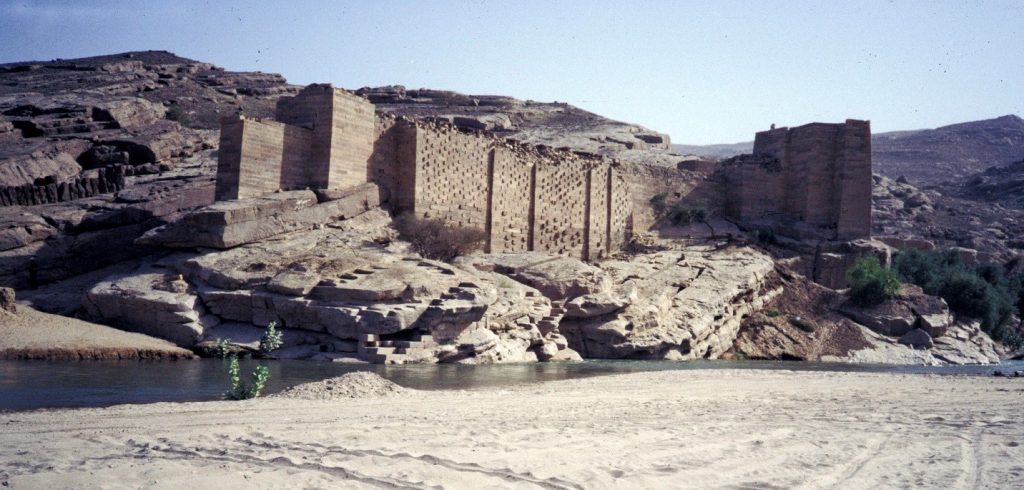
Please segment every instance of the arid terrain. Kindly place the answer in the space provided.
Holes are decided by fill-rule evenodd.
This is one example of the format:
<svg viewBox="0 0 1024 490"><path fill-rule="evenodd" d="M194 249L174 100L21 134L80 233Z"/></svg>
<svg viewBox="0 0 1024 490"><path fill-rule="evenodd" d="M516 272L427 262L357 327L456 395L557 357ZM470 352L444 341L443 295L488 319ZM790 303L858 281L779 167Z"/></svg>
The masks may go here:
<svg viewBox="0 0 1024 490"><path fill-rule="evenodd" d="M2 414L4 430L0 434L0 482L12 488L59 488L80 486L173 488L247 485L252 488L343 486L347 488L418 487L558 488L863 488L867 487L1012 488L1024 478L1024 444L1019 427L1021 380L943 376L737 370L733 371L675 371L612 376L503 388L452 392L395 390L362 377L335 385L342 396L314 400L316 389L298 390L292 397L249 401L166 404Z"/></svg>
<svg viewBox="0 0 1024 490"><path fill-rule="evenodd" d="M700 223L675 223L655 203L698 206L721 183L717 159L687 154L658 131L608 119L569 105L396 86L356 89L353 94L374 104L381 125L404 121L440 135L472 135L514 150L522 158L562 158L605 162L628 182L633 240L623 251L593 263L537 252L462 257L449 265L422 259L396 232L390 210L403 196L387 196L372 185L341 193L293 191L213 206L220 117L271 118L279 101L303 90L278 74L235 72L158 50L78 59L0 65L0 285L15 288L19 300L41 311L82 318L158 337L202 353L223 338L240 350L252 349L267 321L285 324L282 357L327 360L359 358L379 362L511 362L597 358L684 359L729 357L910 363L988 363L1008 354L973 323L952 318L947 307L913 291L901 295L885 310L852 313L843 293L846 269L862 254L885 257L902 247L957 248L973 261L1012 263L1020 252L1023 211L1015 200L1011 166L985 171L984 160L1000 166L1024 157L1015 116L922 131L877 134L871 137L875 172L871 205L873 241L819 242L816 237L764 239L760 228L713 214ZM359 331L395 332L391 319L431 311L414 328L390 339L366 340ZM480 325L439 346L434 338L451 323ZM913 345L901 337L925 319L928 342ZM955 166L964 174L923 170L932 161ZM744 146L717 146L711 156L722 157ZM917 176L941 174L951 178L941 184ZM796 328L793 318L809 319L814 327ZM907 328L884 328L894 317ZM22 344L10 344L5 350L14 356ZM360 305L354 311L339 300Z"/></svg>

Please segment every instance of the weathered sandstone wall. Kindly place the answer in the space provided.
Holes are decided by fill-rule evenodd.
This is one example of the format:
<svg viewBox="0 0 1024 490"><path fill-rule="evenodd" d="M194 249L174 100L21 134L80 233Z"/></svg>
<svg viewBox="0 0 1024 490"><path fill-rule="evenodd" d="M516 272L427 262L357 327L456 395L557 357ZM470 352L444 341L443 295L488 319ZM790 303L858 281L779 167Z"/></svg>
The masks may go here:
<svg viewBox="0 0 1024 490"><path fill-rule="evenodd" d="M218 167L218 200L254 197L278 190L317 189L339 189L357 186L367 181L369 165L376 135L374 108L364 99L327 85L314 84L309 86L297 95L280 99L277 105L276 121L247 119L239 116L223 119Z"/></svg>
<svg viewBox="0 0 1024 490"><path fill-rule="evenodd" d="M525 145L518 145L480 133L466 133L449 126L405 122L396 123L380 133L382 138L390 138L398 168L376 174L381 178L395 179L380 182L402 198L393 202L399 212L411 212L422 218L438 218L460 226L474 227L485 231L488 238L487 248L491 253L532 251L544 251L591 260L603 257L626 241L631 207L627 185L617 170L601 159L560 151L541 150Z"/></svg>
<svg viewBox="0 0 1024 490"><path fill-rule="evenodd" d="M277 106L277 121L229 118L222 122L217 198L223 200L257 197L280 190L313 189L347 189L372 181L384 188L397 212L410 212L420 217L442 219L454 225L485 230L490 252L545 251L594 260L623 245L630 235L632 205L622 173L600 157L517 144L482 132L463 132L450 125L421 123L384 116L375 118L372 103L328 85L311 85L294 97L281 98Z"/></svg>
<svg viewBox="0 0 1024 490"><path fill-rule="evenodd" d="M871 163L870 122L851 119L839 124L813 123L794 128L782 128L756 133L753 156L739 157L723 164L720 175L726 200L723 211L730 217L746 221L766 219L795 221L834 231L830 238L845 240L869 237L871 228Z"/></svg>
<svg viewBox="0 0 1024 490"><path fill-rule="evenodd" d="M311 158L312 131L296 126L287 125L276 121L250 119L235 117L222 121L217 179L217 200L227 200L256 197L279 190L301 189L308 186L308 174L306 164Z"/></svg>

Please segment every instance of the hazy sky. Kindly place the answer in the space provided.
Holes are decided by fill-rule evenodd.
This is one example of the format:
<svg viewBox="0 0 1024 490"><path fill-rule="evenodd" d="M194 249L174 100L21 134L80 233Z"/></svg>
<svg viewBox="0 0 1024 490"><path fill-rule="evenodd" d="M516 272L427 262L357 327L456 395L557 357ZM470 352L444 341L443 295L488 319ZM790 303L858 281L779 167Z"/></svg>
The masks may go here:
<svg viewBox="0 0 1024 490"><path fill-rule="evenodd" d="M874 132L929 127L1024 112L1024 1L745 1L741 2L599 1L298 1L274 3L257 1L38 1L0 0L0 62L78 57L158 48L234 70L279 72L293 83L330 82L346 88L392 84L570 103L611 118L637 123L669 134L678 143L725 143L747 140L766 126L841 121L847 117L872 119Z"/></svg>

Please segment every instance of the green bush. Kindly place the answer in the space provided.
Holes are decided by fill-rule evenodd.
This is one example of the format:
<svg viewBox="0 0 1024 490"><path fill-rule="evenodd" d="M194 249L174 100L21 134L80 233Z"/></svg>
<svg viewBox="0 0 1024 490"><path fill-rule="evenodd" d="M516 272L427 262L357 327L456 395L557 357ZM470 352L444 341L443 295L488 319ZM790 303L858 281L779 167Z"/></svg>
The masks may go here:
<svg viewBox="0 0 1024 490"><path fill-rule="evenodd" d="M444 261L450 261L459 256L465 255L482 248L486 239L486 234L481 230L467 227L453 226L439 219L419 218L411 214L405 214L395 219L395 226L399 233L400 238L409 242L417 253L427 258Z"/></svg>
<svg viewBox="0 0 1024 490"><path fill-rule="evenodd" d="M276 322L271 321L268 325L259 342L259 349L262 354L268 355L273 351L281 347L283 343L282 337L282 333L276 329Z"/></svg>
<svg viewBox="0 0 1024 490"><path fill-rule="evenodd" d="M214 353L214 357L223 359L228 357L232 353L227 339L220 338L216 340L216 344L213 353Z"/></svg>
<svg viewBox="0 0 1024 490"><path fill-rule="evenodd" d="M847 278L850 284L850 297L853 302L862 306L874 306L894 297L898 293L901 284L898 275L891 270L884 268L880 263L877 257L869 256L858 259L847 272Z"/></svg>
<svg viewBox="0 0 1024 490"><path fill-rule="evenodd" d="M660 217L664 214L667 207L667 201L668 193L662 192L651 197L649 202L656 216Z"/></svg>
<svg viewBox="0 0 1024 490"><path fill-rule="evenodd" d="M705 208L700 206L692 206L685 204L681 201L678 201L669 208L667 216L672 224L682 226L697 223L703 223L707 221L709 214Z"/></svg>
<svg viewBox="0 0 1024 490"><path fill-rule="evenodd" d="M259 397L269 377L269 369L264 365L258 365L253 372L253 379L251 387L241 382L240 375L240 370L238 360L235 356L230 356L228 370L231 385L231 389L224 394L225 398L231 400L243 400Z"/></svg>
<svg viewBox="0 0 1024 490"><path fill-rule="evenodd" d="M765 245L774 245L778 243L776 235L774 231L770 229L760 229L756 231L755 237L758 243Z"/></svg>
<svg viewBox="0 0 1024 490"><path fill-rule="evenodd" d="M1015 348L1024 345L1024 340L1012 324L1013 315L1023 316L1024 312L1024 290L1021 276L1008 277L1002 265L988 263L972 267L964 263L956 251L927 251L910 250L898 252L893 258L894 268L903 280L918 285L928 294L942 297L956 315L980 321L983 330L995 339Z"/></svg>

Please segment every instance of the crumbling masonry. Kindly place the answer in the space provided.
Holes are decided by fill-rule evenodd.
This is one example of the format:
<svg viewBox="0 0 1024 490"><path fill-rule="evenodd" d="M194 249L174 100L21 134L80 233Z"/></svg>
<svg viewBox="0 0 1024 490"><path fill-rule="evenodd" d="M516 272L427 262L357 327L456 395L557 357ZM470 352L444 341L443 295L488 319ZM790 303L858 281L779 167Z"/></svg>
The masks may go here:
<svg viewBox="0 0 1024 490"><path fill-rule="evenodd" d="M373 105L362 98L327 85L310 85L297 95L278 101L276 121L233 117L222 120L216 199L226 200L261 196L278 190L351 188L371 180L387 190L394 210L485 230L488 252L545 251L593 260L623 246L631 230L631 205L623 176L603 158L521 144L482 133L464 133L452 127L375 116Z"/></svg>

